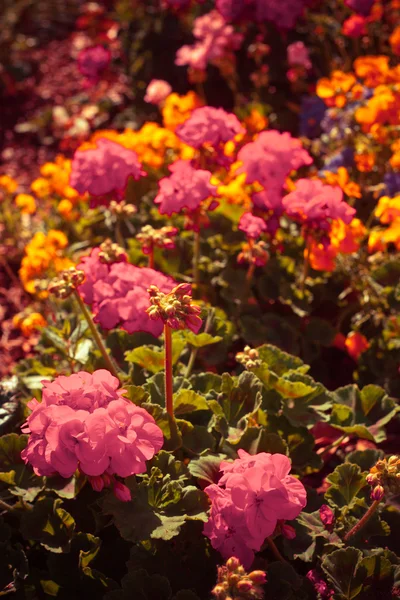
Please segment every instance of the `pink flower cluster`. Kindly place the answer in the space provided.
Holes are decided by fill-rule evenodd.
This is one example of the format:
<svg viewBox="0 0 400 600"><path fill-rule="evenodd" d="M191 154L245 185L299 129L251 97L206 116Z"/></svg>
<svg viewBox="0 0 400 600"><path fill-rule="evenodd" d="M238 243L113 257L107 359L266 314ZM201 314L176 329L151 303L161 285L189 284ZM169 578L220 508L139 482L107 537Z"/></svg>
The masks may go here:
<svg viewBox="0 0 400 600"><path fill-rule="evenodd" d="M256 239L260 237L261 233L267 231L267 226L265 222L262 218L256 216L251 213L244 213L240 219L238 226L239 230L244 232L248 238L252 239Z"/></svg>
<svg viewBox="0 0 400 600"><path fill-rule="evenodd" d="M81 73L86 79L86 84L91 85L96 84L100 78L101 73L107 68L111 61L111 54L110 50L101 45L91 46L80 51L77 60L78 68Z"/></svg>
<svg viewBox="0 0 400 600"><path fill-rule="evenodd" d="M168 177L162 178L159 182L159 191L154 201L158 205L160 213L170 215L181 212L184 208L192 212L196 210L204 200L213 195L216 195L217 189L210 181L212 176L211 172L207 170L195 169L189 161L179 160L168 167L172 174Z"/></svg>
<svg viewBox="0 0 400 600"><path fill-rule="evenodd" d="M167 81L157 79L153 79L147 86L146 93L144 98L145 102L155 104L160 104L171 94L172 90L171 86Z"/></svg>
<svg viewBox="0 0 400 600"><path fill-rule="evenodd" d="M121 262L110 264L105 264L99 259L100 248L94 248L88 257L84 257L77 268L85 273L86 279L78 290L86 304L91 305L95 322L99 323L103 328L109 330L119 325L130 334L140 331L147 332L157 337L162 333L163 325L159 322L151 320L146 312L150 305L147 290L151 285L155 285L166 294L177 284L172 279L156 270L145 267L141 268L126 262Z"/></svg>
<svg viewBox="0 0 400 600"><path fill-rule="evenodd" d="M242 450L238 450L239 458L232 463L223 461L219 467L223 474L218 484L209 485L205 490L212 502L210 518L204 527L204 533L210 540L213 547L221 552L223 557L236 556L247 569L254 559L254 552L259 550L267 537L272 536L280 520L295 519L306 504L307 498L305 489L301 482L289 474L291 467L290 459L281 454L261 453L253 456Z"/></svg>
<svg viewBox="0 0 400 600"><path fill-rule="evenodd" d="M312 159L307 151L303 149L300 141L294 138L288 133L280 133L274 130L261 132L256 140L245 145L238 153L238 160L244 164L237 172L246 174L247 183L259 182L266 189L253 195L252 199L255 207L269 212L277 218L282 214L283 210L282 198L285 181L291 171L312 163ZM279 223L271 221L275 229Z"/></svg>
<svg viewBox="0 0 400 600"><path fill-rule="evenodd" d="M224 58L228 53L239 49L242 43L244 36L240 33L236 33L233 27L227 23L223 17L218 11L215 10L194 20L193 34L197 41L194 45L184 45L177 51L175 63L180 66L187 65L196 70L205 70L208 63L214 63L220 59Z"/></svg>
<svg viewBox="0 0 400 600"><path fill-rule="evenodd" d="M235 115L220 108L206 106L195 109L187 120L177 128L176 132L179 138L185 143L197 149L201 148L205 144L213 146L215 150L221 145L233 139L236 135L246 133L244 129Z"/></svg>
<svg viewBox="0 0 400 600"><path fill-rule="evenodd" d="M98 370L93 373L81 372L68 376L59 376L52 382L44 381L42 399L40 403L35 399L31 400L28 405L32 412L23 427L23 432L30 434L28 444L21 454L24 461L32 465L36 474L40 476L49 476L58 474L66 478L71 477L78 468L85 474L94 478L95 486L99 490L99 477L104 484L115 484L114 475L125 477L146 471L146 461L152 458L163 446L163 435L152 416L123 397L125 390L119 388L119 381L106 370ZM116 490L119 495L124 492L120 487L121 483Z"/></svg>
<svg viewBox="0 0 400 600"><path fill-rule="evenodd" d="M96 147L76 151L73 159L70 180L70 185L82 195L88 192L91 196L91 207L101 204L108 204L110 200L107 195L111 195L121 199L127 185L130 176L137 180L146 173L142 169L136 153L113 141L106 138L101 138L96 141Z"/></svg>
<svg viewBox="0 0 400 600"><path fill-rule="evenodd" d="M337 185L335 187L323 184L320 180L304 179L299 179L296 183L296 189L287 195L283 200L283 205L288 215L302 223L308 228L327 230L329 229L331 220L341 219L346 224L350 223L355 214L355 209L349 206L343 199L343 192Z"/></svg>
<svg viewBox="0 0 400 600"><path fill-rule="evenodd" d="M243 19L260 22L269 21L275 24L278 29L292 29L305 7L307 0L216 0L216 7L222 15L227 21L235 21Z"/></svg>
<svg viewBox="0 0 400 600"><path fill-rule="evenodd" d="M300 66L307 70L311 69L312 65L310 58L308 49L302 41L298 41L291 44L287 47L287 61L290 66Z"/></svg>

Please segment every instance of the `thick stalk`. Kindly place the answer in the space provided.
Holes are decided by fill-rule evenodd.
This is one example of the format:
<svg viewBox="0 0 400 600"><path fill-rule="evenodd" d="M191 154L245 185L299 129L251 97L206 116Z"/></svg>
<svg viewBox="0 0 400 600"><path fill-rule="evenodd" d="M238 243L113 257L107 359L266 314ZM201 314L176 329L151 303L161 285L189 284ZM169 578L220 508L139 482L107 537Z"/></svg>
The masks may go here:
<svg viewBox="0 0 400 600"><path fill-rule="evenodd" d="M148 255L148 267L154 269L155 262L154 259L154 247L152 244L150 251Z"/></svg>
<svg viewBox="0 0 400 600"><path fill-rule="evenodd" d="M192 289L193 297L197 297L197 293L199 284L199 271L200 249L200 232L195 230L194 233L193 257L192 267L193 273L193 278Z"/></svg>
<svg viewBox="0 0 400 600"><path fill-rule="evenodd" d="M172 353L172 333L171 329L169 325L165 323L164 328L164 346L165 384L165 401L166 409L169 415L173 418L173 376Z"/></svg>
<svg viewBox="0 0 400 600"><path fill-rule="evenodd" d="M278 549L275 543L271 537L267 537L266 540L267 543L270 548L275 556L278 560L284 563L287 563L286 559L284 558Z"/></svg>
<svg viewBox="0 0 400 600"><path fill-rule="evenodd" d="M108 353L104 343L90 313L86 307L78 292L74 289L74 295L83 314L87 322L97 346L101 353L104 361L108 369L115 377L119 379L118 373L116 367L113 363Z"/></svg>
<svg viewBox="0 0 400 600"><path fill-rule="evenodd" d="M373 515L377 509L381 501L379 500L375 500L363 517L359 520L353 528L345 535L344 540L346 542L357 533L360 531Z"/></svg>

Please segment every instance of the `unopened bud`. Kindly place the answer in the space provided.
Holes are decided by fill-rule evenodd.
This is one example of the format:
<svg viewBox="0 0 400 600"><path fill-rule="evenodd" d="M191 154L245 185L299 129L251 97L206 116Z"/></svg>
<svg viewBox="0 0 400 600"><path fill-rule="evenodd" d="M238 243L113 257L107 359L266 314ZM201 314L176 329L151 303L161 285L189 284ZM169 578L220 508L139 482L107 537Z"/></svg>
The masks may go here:
<svg viewBox="0 0 400 600"><path fill-rule="evenodd" d="M241 592L247 592L253 589L253 585L252 581L247 580L243 579L237 583L237 589Z"/></svg>
<svg viewBox="0 0 400 600"><path fill-rule="evenodd" d="M226 565L229 571L236 571L241 564L238 558L234 557L232 557L227 560Z"/></svg>
<svg viewBox="0 0 400 600"><path fill-rule="evenodd" d="M266 573L260 570L256 570L251 572L248 576L249 579L255 584L256 584L260 585L266 583L267 579Z"/></svg>
<svg viewBox="0 0 400 600"><path fill-rule="evenodd" d="M371 498L375 501L380 501L383 499L384 495L384 488L380 485L376 485L378 486L374 487L371 493Z"/></svg>

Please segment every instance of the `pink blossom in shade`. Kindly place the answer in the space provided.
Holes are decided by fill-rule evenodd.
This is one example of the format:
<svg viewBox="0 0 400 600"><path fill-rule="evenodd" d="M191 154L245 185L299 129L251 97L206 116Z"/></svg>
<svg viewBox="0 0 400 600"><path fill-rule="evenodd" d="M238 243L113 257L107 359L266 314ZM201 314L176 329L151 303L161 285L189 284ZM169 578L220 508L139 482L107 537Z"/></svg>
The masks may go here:
<svg viewBox="0 0 400 600"><path fill-rule="evenodd" d="M287 47L287 61L290 66L300 66L307 70L311 69L312 64L311 63L308 50L302 41L298 41L291 44Z"/></svg>
<svg viewBox="0 0 400 600"><path fill-rule="evenodd" d="M214 548L218 549L225 558L241 550L246 561L246 551L258 551L267 537L275 531L278 521L295 519L307 503L306 490L300 481L290 475L291 463L285 455L264 453L250 455L242 450L238 450L239 458L232 462L223 461L220 466L222 476L217 485L213 484L204 489L212 501L210 519L204 529L204 533L209 537ZM233 542L237 549L234 553L231 546ZM253 554L248 554L247 561L251 560Z"/></svg>
<svg viewBox="0 0 400 600"><path fill-rule="evenodd" d="M136 180L146 174L143 170L135 152L107 138L99 138L96 142L96 148L77 150L73 158L70 179L70 185L82 195L87 192L92 196L91 207L105 202L104 197L111 194L120 199L125 191L130 176Z"/></svg>
<svg viewBox="0 0 400 600"><path fill-rule="evenodd" d="M178 50L176 56L175 64L179 66L188 65L192 68L198 70L205 70L208 64L216 61L222 58L232 51L239 49L244 38L243 34L235 32L234 28L226 22L222 15L218 11L214 10L200 17L197 17L194 21L193 34L197 41L192 45L185 45Z"/></svg>
<svg viewBox="0 0 400 600"><path fill-rule="evenodd" d="M256 216L251 213L244 213L240 219L238 226L239 230L244 232L248 238L255 239L259 238L262 232L264 232L267 230L267 226L265 222L262 218Z"/></svg>
<svg viewBox="0 0 400 600"><path fill-rule="evenodd" d="M115 475L124 477L146 471L146 461L152 458L160 449L163 443L163 434L151 415L124 397L125 390L119 387L119 381L106 370L98 370L93 373L80 372L67 377L63 376L56 378L53 382L43 381L42 402L33 401L28 404L31 411L22 430L29 435L28 444L21 454L24 461L31 464L36 474L40 476L49 476L58 474L66 478L71 477L77 469L88 476L93 488L99 491L113 483L116 495L122 499L129 499L125 487L115 481Z"/></svg>
<svg viewBox="0 0 400 600"><path fill-rule="evenodd" d="M308 572L306 576L313 585L314 589L318 596L322 600L330 600L334 594L333 590L329 588L327 584L317 570L313 569Z"/></svg>
<svg viewBox="0 0 400 600"><path fill-rule="evenodd" d="M351 221L355 214L355 209L349 206L343 199L343 192L339 187L335 187L323 184L320 180L301 179L296 182L296 189L283 198L283 205L288 216L296 220L310 228L329 229L331 220L340 219L347 224Z"/></svg>
<svg viewBox="0 0 400 600"><path fill-rule="evenodd" d="M185 143L195 148L199 149L205 144L211 145L215 148L233 139L236 135L245 133L244 129L235 115L220 108L206 106L195 109L187 120L177 128L176 132L179 138Z"/></svg>
<svg viewBox="0 0 400 600"><path fill-rule="evenodd" d="M154 79L147 85L146 93L144 98L145 102L153 104L159 104L163 102L171 93L172 89L169 83L163 80Z"/></svg>
<svg viewBox="0 0 400 600"><path fill-rule="evenodd" d="M365 17L369 15L375 0L345 0L345 5L357 13Z"/></svg>
<svg viewBox="0 0 400 600"><path fill-rule="evenodd" d="M175 281L156 270L145 267L138 267L131 264L122 262L105 265L98 260L99 248L94 248L88 258L83 258L77 268L85 273L85 280L78 290L84 301L91 306L95 321L107 330L120 326L129 333L134 333L140 331L147 332L157 337L161 334L163 328L161 323L151 320L145 310L150 306L149 297L147 291L150 285L157 285L161 291L167 293L176 285Z"/></svg>
<svg viewBox="0 0 400 600"><path fill-rule="evenodd" d="M332 528L335 520L335 516L334 511L327 505L325 504L320 507L319 511L321 520L325 527L329 530Z"/></svg>
<svg viewBox="0 0 400 600"><path fill-rule="evenodd" d="M196 210L204 200L209 197L217 194L217 187L210 183L212 175L210 171L198 169L194 168L189 161L178 160L169 167L172 174L168 177L163 178L159 182L159 191L154 201L159 207L159 212L170 216L174 213L178 213L185 209L192 212Z"/></svg>
<svg viewBox="0 0 400 600"><path fill-rule="evenodd" d="M368 22L366 18L362 16L357 14L352 14L349 18L345 20L342 26L342 30L343 34L351 38L357 38L367 34L367 30L366 26Z"/></svg>
<svg viewBox="0 0 400 600"><path fill-rule="evenodd" d="M301 16L308 0L216 0L216 7L227 21L235 21L243 19L250 21L256 21L258 22L269 21L275 24L278 29L293 29L297 20Z"/></svg>
<svg viewBox="0 0 400 600"><path fill-rule="evenodd" d="M111 61L111 54L110 50L101 45L97 45L81 50L77 59L78 68L81 73L86 79L89 84L95 84L99 79L102 72L107 68Z"/></svg>

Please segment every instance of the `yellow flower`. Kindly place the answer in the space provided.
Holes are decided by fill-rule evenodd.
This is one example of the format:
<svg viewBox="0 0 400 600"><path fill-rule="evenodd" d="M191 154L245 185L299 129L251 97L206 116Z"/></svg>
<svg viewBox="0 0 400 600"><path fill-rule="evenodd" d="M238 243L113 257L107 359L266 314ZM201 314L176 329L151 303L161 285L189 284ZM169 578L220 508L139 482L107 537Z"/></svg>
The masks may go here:
<svg viewBox="0 0 400 600"><path fill-rule="evenodd" d="M392 51L396 56L400 56L400 26L397 26L391 35L389 39L390 44Z"/></svg>
<svg viewBox="0 0 400 600"><path fill-rule="evenodd" d="M346 195L350 197L361 198L360 186L356 183L349 180L349 175L347 169L344 167L339 167L336 173L329 172L325 172L324 175L325 182L331 185L336 185L340 187Z"/></svg>
<svg viewBox="0 0 400 600"><path fill-rule="evenodd" d="M163 122L165 127L173 131L182 123L188 119L195 108L202 106L202 101L193 91L189 91L186 95L182 96L175 93L170 94L165 101L162 110Z"/></svg>
<svg viewBox="0 0 400 600"><path fill-rule="evenodd" d="M381 197L375 210L375 216L379 219L381 223L386 224L393 222L395 220L400 219L400 194L394 198L390 198L386 196Z"/></svg>
<svg viewBox="0 0 400 600"><path fill-rule="evenodd" d="M21 209L21 213L30 215L35 213L36 209L36 204L35 200L33 196L28 194L23 194L21 193L16 196L15 200L17 207Z"/></svg>
<svg viewBox="0 0 400 600"><path fill-rule="evenodd" d="M57 210L62 217L66 220L72 220L74 219L76 215L77 214L73 212L73 203L68 199L62 199L59 203L57 209Z"/></svg>
<svg viewBox="0 0 400 600"><path fill-rule="evenodd" d="M218 195L225 198L231 204L236 204L248 208L252 207L251 198L247 190L246 183L246 173L244 173L236 176L225 184L219 185L218 188Z"/></svg>
<svg viewBox="0 0 400 600"><path fill-rule="evenodd" d="M354 69L358 78L363 79L366 86L373 88L386 82L389 69L389 57L384 55L371 56L362 56L357 58L354 62Z"/></svg>
<svg viewBox="0 0 400 600"><path fill-rule="evenodd" d="M317 83L316 92L319 97L324 100L328 106L332 106L343 107L347 101L346 95L351 89L356 82L356 79L352 73L346 73L336 70L331 73L331 78L322 78Z"/></svg>
<svg viewBox="0 0 400 600"><path fill-rule="evenodd" d="M256 108L253 108L248 116L244 118L243 123L249 132L250 133L257 133L266 129L268 125L268 118L264 115Z"/></svg>
<svg viewBox="0 0 400 600"><path fill-rule="evenodd" d="M46 321L43 316L39 313L32 313L26 317L24 317L21 315L16 315L13 319L13 325L21 330L22 334L26 337L30 337L34 332L43 327L46 326Z"/></svg>
<svg viewBox="0 0 400 600"><path fill-rule="evenodd" d="M49 183L46 179L41 177L34 180L31 184L31 189L39 198L43 198L48 196L51 192L51 188Z"/></svg>
<svg viewBox="0 0 400 600"><path fill-rule="evenodd" d="M15 192L17 190L18 184L14 179L7 175L2 175L4 176L0 176L0 188L4 189L7 192L11 194Z"/></svg>

